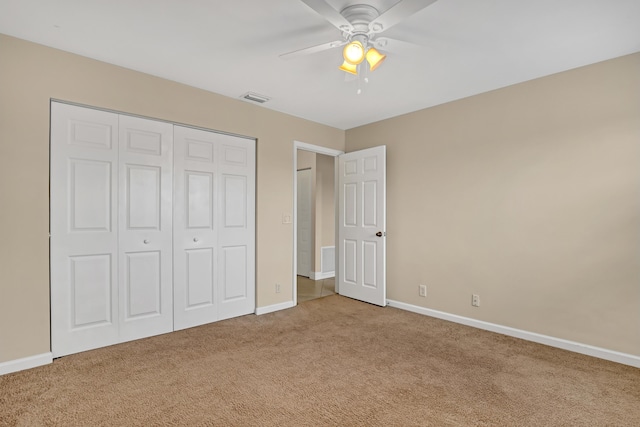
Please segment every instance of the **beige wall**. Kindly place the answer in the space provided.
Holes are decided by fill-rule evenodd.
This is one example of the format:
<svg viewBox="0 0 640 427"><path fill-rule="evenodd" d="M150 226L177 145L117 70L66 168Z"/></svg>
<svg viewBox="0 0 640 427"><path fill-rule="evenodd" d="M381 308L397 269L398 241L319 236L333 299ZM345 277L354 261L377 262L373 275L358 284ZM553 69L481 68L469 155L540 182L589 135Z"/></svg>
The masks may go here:
<svg viewBox="0 0 640 427"><path fill-rule="evenodd" d="M347 151L387 144L388 298L433 309L640 356L640 53L486 93L347 131ZM471 293L481 296L481 307L471 308ZM427 284L428 298L418 297L418 284Z"/></svg>
<svg viewBox="0 0 640 427"><path fill-rule="evenodd" d="M291 213L293 200L292 172L294 140L344 151L344 131L278 113L244 102L129 70L9 37L0 34L0 362L41 354L50 351L49 334L48 190L49 182L49 99L53 98L248 136L257 137L257 305L263 307L291 300L293 230L291 224L282 224L282 212ZM282 283L282 293L275 294L275 283Z"/></svg>

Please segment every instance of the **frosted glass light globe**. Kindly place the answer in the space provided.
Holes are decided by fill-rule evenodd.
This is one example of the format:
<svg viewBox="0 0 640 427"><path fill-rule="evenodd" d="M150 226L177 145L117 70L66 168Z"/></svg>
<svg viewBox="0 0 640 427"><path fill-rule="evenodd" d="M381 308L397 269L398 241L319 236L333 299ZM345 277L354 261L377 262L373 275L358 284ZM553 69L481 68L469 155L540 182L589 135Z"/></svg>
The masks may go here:
<svg viewBox="0 0 640 427"><path fill-rule="evenodd" d="M356 40L351 42L346 45L343 51L343 56L346 62L351 64L356 65L360 64L364 59L365 55L364 48L361 42Z"/></svg>

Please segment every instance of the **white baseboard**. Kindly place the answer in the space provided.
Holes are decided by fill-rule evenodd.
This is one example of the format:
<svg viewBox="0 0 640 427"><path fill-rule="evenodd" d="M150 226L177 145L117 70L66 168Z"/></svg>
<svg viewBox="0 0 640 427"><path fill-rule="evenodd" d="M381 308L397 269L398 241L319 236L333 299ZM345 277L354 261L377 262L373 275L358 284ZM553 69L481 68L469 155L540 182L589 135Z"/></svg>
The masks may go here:
<svg viewBox="0 0 640 427"><path fill-rule="evenodd" d="M280 303L268 306L256 308L255 313L256 315L260 315L278 311L294 307L294 305L293 301L288 301L286 302Z"/></svg>
<svg viewBox="0 0 640 427"><path fill-rule="evenodd" d="M3 375L37 367L52 363L53 359L52 353L48 352L43 354L31 356L24 358L9 361L0 363L0 375Z"/></svg>
<svg viewBox="0 0 640 427"><path fill-rule="evenodd" d="M333 271L329 272L310 272L310 279L315 281L316 280L320 280L335 277L335 273L336 272Z"/></svg>
<svg viewBox="0 0 640 427"><path fill-rule="evenodd" d="M640 368L640 357L633 355L562 339L522 330L478 320L435 310L417 306L393 300L386 300L389 306L465 325L522 339L582 354Z"/></svg>

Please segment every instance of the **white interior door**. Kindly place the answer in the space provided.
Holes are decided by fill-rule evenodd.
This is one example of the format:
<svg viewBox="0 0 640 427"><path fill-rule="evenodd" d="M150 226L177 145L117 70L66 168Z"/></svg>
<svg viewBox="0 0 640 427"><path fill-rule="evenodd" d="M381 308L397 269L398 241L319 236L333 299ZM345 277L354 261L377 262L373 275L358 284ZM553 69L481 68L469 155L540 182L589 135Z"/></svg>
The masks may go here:
<svg viewBox="0 0 640 427"><path fill-rule="evenodd" d="M255 141L248 139L185 127L175 126L174 135L174 189L174 328L177 330L255 312Z"/></svg>
<svg viewBox="0 0 640 427"><path fill-rule="evenodd" d="M220 206L218 220L218 307L220 320L255 312L255 145L255 140L216 133L219 157L219 185L218 205Z"/></svg>
<svg viewBox="0 0 640 427"><path fill-rule="evenodd" d="M99 347L110 345L119 341L118 318L118 276L117 271L118 249L117 202L116 193L118 174L118 115L64 104L51 103L51 212L50 219L51 241L51 327L53 356L57 357Z"/></svg>
<svg viewBox="0 0 640 427"><path fill-rule="evenodd" d="M386 146L372 148L344 154L339 157L338 186L339 190L338 203L338 243L337 247L339 268L338 272L339 294L381 306L386 306L386 264L385 260L386 248Z"/></svg>
<svg viewBox="0 0 640 427"><path fill-rule="evenodd" d="M211 322L218 320L217 297L216 293L219 271L217 263L217 226L219 202L219 178L217 134L197 129L175 126L174 131L174 329L178 330Z"/></svg>
<svg viewBox="0 0 640 427"><path fill-rule="evenodd" d="M128 116L119 115L119 262L120 340L126 341L173 331L172 252L172 196L173 124Z"/></svg>
<svg viewBox="0 0 640 427"><path fill-rule="evenodd" d="M297 205L296 209L297 231L296 236L297 242L297 275L306 277L310 277L312 253L312 169L304 169L297 171Z"/></svg>

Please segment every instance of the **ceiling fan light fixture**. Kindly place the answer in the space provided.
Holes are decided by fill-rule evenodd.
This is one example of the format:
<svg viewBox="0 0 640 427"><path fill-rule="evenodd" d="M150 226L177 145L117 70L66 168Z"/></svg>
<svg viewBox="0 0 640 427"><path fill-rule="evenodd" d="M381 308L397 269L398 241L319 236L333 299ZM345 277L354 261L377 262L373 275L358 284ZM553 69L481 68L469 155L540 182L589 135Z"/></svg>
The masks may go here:
<svg viewBox="0 0 640 427"><path fill-rule="evenodd" d="M343 55L345 62L354 65L358 65L364 60L365 56L365 50L363 45L359 40L354 40L347 44L343 50Z"/></svg>
<svg viewBox="0 0 640 427"><path fill-rule="evenodd" d="M370 66L370 70L373 71L379 67L386 58L386 55L382 54L374 48L370 47L366 54L366 59Z"/></svg>
<svg viewBox="0 0 640 427"><path fill-rule="evenodd" d="M345 60L341 66L338 68L341 70L354 75L357 75L357 66L356 64L352 64Z"/></svg>

